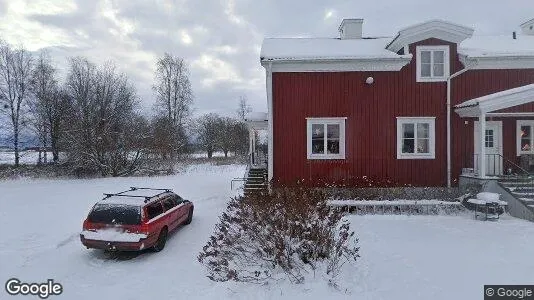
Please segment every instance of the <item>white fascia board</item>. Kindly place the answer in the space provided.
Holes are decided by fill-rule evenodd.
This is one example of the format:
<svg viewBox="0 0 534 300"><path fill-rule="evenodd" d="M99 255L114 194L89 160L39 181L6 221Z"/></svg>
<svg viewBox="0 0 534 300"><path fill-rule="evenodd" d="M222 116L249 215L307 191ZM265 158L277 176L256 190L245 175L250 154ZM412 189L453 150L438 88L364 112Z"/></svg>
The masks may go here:
<svg viewBox="0 0 534 300"><path fill-rule="evenodd" d="M475 70L500 69L534 69L534 56L495 56L473 57L468 56L464 55L460 55L460 60L464 66L468 65L472 65L471 69Z"/></svg>
<svg viewBox="0 0 534 300"><path fill-rule="evenodd" d="M405 55L398 58L366 59L336 60L323 60L325 59L317 60L310 59L308 60L297 60L293 59L289 60L274 60L270 61L265 59L261 61L261 65L265 67L270 63L272 63L272 72L328 72L363 71L398 71L411 62L412 56L410 55Z"/></svg>
<svg viewBox="0 0 534 300"><path fill-rule="evenodd" d="M476 117L482 114L487 113L528 103L534 102L534 84L533 84L513 89L512 88L508 94L507 91L503 91L478 98L466 101L462 104L457 105L455 111L462 117Z"/></svg>

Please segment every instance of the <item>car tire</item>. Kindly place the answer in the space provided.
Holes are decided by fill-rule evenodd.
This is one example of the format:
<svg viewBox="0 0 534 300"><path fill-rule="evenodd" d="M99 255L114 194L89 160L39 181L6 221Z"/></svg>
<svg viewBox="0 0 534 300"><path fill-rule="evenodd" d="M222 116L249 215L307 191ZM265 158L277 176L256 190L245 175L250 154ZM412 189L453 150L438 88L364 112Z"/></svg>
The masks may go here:
<svg viewBox="0 0 534 300"><path fill-rule="evenodd" d="M188 213L188 217L184 223L184 225L188 225L192 222L193 212L193 208L190 208L190 209Z"/></svg>
<svg viewBox="0 0 534 300"><path fill-rule="evenodd" d="M155 252L159 252L163 250L165 246L167 238L167 234L168 234L167 228L163 228L160 233L158 239L153 247L153 249Z"/></svg>

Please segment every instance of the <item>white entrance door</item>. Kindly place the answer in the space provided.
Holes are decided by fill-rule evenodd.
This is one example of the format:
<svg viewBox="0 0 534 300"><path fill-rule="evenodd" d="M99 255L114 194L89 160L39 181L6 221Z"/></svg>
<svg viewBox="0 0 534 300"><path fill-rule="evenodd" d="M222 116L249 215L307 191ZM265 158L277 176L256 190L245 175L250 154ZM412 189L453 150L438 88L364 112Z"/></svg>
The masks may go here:
<svg viewBox="0 0 534 300"><path fill-rule="evenodd" d="M486 165L486 175L488 176L503 175L503 160L502 153L503 155L502 138L502 121L486 121L485 143L486 157L484 158L480 158L480 143L481 139L479 137L479 123L477 120L474 125L474 163L475 169L478 169L480 165L481 159L485 159Z"/></svg>

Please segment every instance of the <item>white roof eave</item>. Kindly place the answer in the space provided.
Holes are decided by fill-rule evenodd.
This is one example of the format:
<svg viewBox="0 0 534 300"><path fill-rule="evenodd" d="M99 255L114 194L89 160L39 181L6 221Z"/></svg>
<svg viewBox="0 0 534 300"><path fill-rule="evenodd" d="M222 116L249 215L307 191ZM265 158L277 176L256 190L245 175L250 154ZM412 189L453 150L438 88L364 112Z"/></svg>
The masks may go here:
<svg viewBox="0 0 534 300"><path fill-rule="evenodd" d="M300 58L262 58L260 62L263 67L266 67L272 63L274 72L283 72L300 71L304 72L339 71L398 71L412 60L412 54L408 55L399 55L395 57L359 58L355 57L351 58L343 57L333 57L311 58L306 57Z"/></svg>
<svg viewBox="0 0 534 300"><path fill-rule="evenodd" d="M431 38L435 38L454 43L458 43L472 36L474 29L442 20L432 20L430 21L412 26L399 31L395 38L388 44L386 48L391 51L396 53L405 46L420 41Z"/></svg>
<svg viewBox="0 0 534 300"><path fill-rule="evenodd" d="M534 84L531 84L495 93L466 101L460 104L455 106L455 112L462 117L477 117L484 113L488 113L507 108L529 103L534 102Z"/></svg>

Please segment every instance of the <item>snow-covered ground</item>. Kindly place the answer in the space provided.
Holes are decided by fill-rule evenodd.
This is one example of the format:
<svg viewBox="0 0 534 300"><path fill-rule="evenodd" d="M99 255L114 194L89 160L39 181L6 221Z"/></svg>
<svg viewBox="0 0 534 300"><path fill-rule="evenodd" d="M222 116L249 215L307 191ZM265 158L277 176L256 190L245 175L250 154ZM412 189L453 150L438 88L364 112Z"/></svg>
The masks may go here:
<svg viewBox="0 0 534 300"><path fill-rule="evenodd" d="M39 152L37 151L21 151L20 154L20 163L23 164L37 164ZM0 164L14 164L15 159L14 156L14 152L10 151L0 151ZM52 159L52 153L48 151L47 157L48 155L48 160L51 161Z"/></svg>
<svg viewBox="0 0 534 300"><path fill-rule="evenodd" d="M143 178L112 178L88 180L17 180L0 182L0 282L2 286L9 278L16 277L25 282L44 282L50 277L64 286L64 294L50 299L326 299L481 299L483 284L523 284L533 280L534 227L532 223L508 217L496 222L474 221L472 215L448 216L350 216L350 220L360 239L361 258L356 268L348 267L339 282L339 290L329 287L323 279L311 279L301 286L283 283L260 286L253 284L215 283L206 278L205 270L195 259L210 235L227 201L236 192L230 190L230 179L242 176L245 168L241 166L220 166L199 165L190 167L185 173L172 176ZM83 248L79 240L82 222L90 207L106 192L120 191L131 186L171 187L184 197L196 202L193 223L180 229L171 236L163 252L134 255L113 255ZM0 299L10 299L2 289Z"/></svg>
<svg viewBox="0 0 534 300"><path fill-rule="evenodd" d="M196 153L192 153L188 155L192 158L208 158L208 156L206 152L200 152ZM224 154L225 153L221 151L217 151L212 154L212 157L225 157ZM232 157L236 155L235 154L234 152L229 152L228 155L228 157Z"/></svg>

